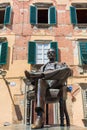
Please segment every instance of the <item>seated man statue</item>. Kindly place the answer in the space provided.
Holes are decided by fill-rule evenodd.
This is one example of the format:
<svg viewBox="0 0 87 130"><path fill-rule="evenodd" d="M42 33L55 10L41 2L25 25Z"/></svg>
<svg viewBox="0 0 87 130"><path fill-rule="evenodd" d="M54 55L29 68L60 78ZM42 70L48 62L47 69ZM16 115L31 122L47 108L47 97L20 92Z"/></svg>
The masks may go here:
<svg viewBox="0 0 87 130"><path fill-rule="evenodd" d="M43 117L44 108L45 104L45 97L47 88L52 88L57 89L55 88L59 89L64 87L65 85L65 83L67 79L71 74L71 70L70 69L66 64L67 63L59 63L55 61L56 54L54 49L49 49L47 53L47 56L49 60L49 62L42 66L40 70L40 72L37 72L34 74L31 73L26 70L25 73L25 75L28 79L36 77L38 78L37 97L37 105L35 109L35 110L37 113L37 118L34 124L31 125L33 126L31 126L33 129L38 128L42 128L44 124ZM63 123L65 122L60 122ZM61 125L63 125L62 123Z"/></svg>

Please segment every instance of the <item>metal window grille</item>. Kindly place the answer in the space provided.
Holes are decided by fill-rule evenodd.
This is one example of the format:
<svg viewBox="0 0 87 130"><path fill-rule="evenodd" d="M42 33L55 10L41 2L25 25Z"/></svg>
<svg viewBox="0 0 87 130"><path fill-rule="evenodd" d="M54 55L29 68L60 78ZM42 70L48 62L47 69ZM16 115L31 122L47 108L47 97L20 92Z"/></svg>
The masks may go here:
<svg viewBox="0 0 87 130"><path fill-rule="evenodd" d="M83 101L84 113L84 118L87 118L87 88L83 90Z"/></svg>

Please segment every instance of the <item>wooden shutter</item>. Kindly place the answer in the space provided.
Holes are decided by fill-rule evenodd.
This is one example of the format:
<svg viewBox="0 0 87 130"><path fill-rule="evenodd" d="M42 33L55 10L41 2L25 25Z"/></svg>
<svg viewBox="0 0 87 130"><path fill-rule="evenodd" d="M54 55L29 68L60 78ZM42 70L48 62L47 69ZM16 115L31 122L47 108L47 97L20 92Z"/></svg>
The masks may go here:
<svg viewBox="0 0 87 130"><path fill-rule="evenodd" d="M0 43L0 65L2 65L6 64L7 60L7 56L8 48L8 43L6 42L2 43Z"/></svg>
<svg viewBox="0 0 87 130"><path fill-rule="evenodd" d="M87 42L79 42L80 46L80 53L82 64L87 64Z"/></svg>
<svg viewBox="0 0 87 130"><path fill-rule="evenodd" d="M4 21L5 26L6 24L10 24L11 22L11 6L7 6L5 10Z"/></svg>
<svg viewBox="0 0 87 130"><path fill-rule="evenodd" d="M28 44L28 63L31 64L35 64L36 62L36 42L32 41L31 40Z"/></svg>
<svg viewBox="0 0 87 130"><path fill-rule="evenodd" d="M52 25L52 24L56 24L56 8L54 6L50 6L52 7L49 7L48 12L48 23Z"/></svg>
<svg viewBox="0 0 87 130"><path fill-rule="evenodd" d="M36 24L37 22L37 10L36 6L30 6L30 23L32 24Z"/></svg>
<svg viewBox="0 0 87 130"><path fill-rule="evenodd" d="M53 48L56 52L56 61L58 61L58 43L56 42L51 42L50 44L50 48Z"/></svg>
<svg viewBox="0 0 87 130"><path fill-rule="evenodd" d="M76 8L72 6L70 8L70 13L71 23L75 25L76 23L77 25L77 17Z"/></svg>

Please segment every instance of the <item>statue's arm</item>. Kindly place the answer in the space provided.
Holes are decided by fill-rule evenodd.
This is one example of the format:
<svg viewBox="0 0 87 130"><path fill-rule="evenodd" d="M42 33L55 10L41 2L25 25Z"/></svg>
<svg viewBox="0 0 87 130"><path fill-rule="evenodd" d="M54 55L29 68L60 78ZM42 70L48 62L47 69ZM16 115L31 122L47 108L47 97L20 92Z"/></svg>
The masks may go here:
<svg viewBox="0 0 87 130"><path fill-rule="evenodd" d="M50 70L43 72L44 76L44 80L45 79L57 80L66 79L70 76L71 76L71 69L67 66L63 65L65 66L57 66L56 69L52 70Z"/></svg>

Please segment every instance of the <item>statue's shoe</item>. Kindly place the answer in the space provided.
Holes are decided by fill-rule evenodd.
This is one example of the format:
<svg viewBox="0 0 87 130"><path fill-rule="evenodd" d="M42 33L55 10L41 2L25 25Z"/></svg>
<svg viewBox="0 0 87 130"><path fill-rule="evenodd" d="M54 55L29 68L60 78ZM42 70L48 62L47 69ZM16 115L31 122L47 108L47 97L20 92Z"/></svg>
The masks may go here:
<svg viewBox="0 0 87 130"><path fill-rule="evenodd" d="M44 124L41 117L38 116L34 124L31 125L32 130L33 129L37 129L45 127L44 126Z"/></svg>

